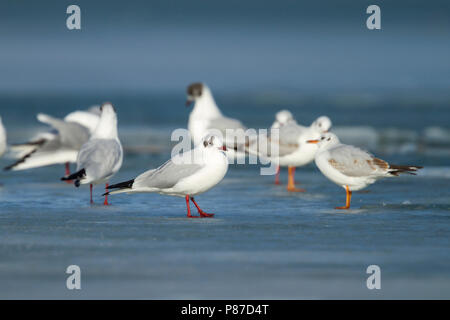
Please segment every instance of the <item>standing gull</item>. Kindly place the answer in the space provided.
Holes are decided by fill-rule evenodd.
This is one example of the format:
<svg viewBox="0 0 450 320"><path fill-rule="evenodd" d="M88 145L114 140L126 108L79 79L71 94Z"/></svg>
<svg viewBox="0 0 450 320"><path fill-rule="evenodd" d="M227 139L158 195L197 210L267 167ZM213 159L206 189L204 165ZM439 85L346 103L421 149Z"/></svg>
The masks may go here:
<svg viewBox="0 0 450 320"><path fill-rule="evenodd" d="M195 149L176 155L159 167L145 172L134 179L109 186L108 189L120 189L108 192L104 195L122 193L157 193L174 196L184 197L186 201L187 213L187 218L209 217L213 217L215 214L206 213L199 207L193 197L207 191L219 183L224 177L228 168L228 160L225 152L227 149L219 137L212 135L208 135L204 139ZM190 200L193 202L197 209L199 216L195 216L191 215L190 206Z"/></svg>
<svg viewBox="0 0 450 320"><path fill-rule="evenodd" d="M65 164L66 168L66 175L70 174L69 163L76 163L77 154L81 147L89 138L98 123L99 117L95 112L95 108L88 111L75 111L67 115L64 119L60 119L41 113L37 115L37 120L48 125L53 129L47 132L40 133L30 141L22 144L15 145L11 147L12 151L17 153L18 160L14 163L6 167L5 170L22 170L57 164Z"/></svg>
<svg viewBox="0 0 450 320"><path fill-rule="evenodd" d="M82 184L90 184L90 199L92 205L92 194L93 184L106 183L106 188L108 188L108 181L121 167L123 159L123 153L122 146L118 138L117 121L117 116L113 106L109 103L102 104L100 119L96 128L89 140L81 148L77 157L77 172L71 175L61 178L63 180L74 180L74 184L77 188ZM108 198L105 197L104 205L108 205Z"/></svg>
<svg viewBox="0 0 450 320"><path fill-rule="evenodd" d="M187 87L187 107L194 101L194 106L189 116L188 129L191 135L194 145L198 145L208 133L217 134L221 134L225 144L228 150L227 155L230 159L245 157L245 147L246 139L245 134L246 128L239 120L226 117L221 112L214 99L211 91L207 85L203 83L193 83ZM228 137L226 134L227 130L231 133Z"/></svg>
<svg viewBox="0 0 450 320"><path fill-rule="evenodd" d="M291 192L304 192L305 190L300 188L296 188L294 178L295 172L295 168L309 164L314 160L315 154L318 149L316 145L307 143L308 140L317 139L323 132L327 132L331 127L331 120L325 116L321 116L312 123L309 127L301 126L294 119L279 128L279 139L273 139L269 136L260 135L259 140L266 143L266 150L257 150L256 140L252 140L253 143L249 145L248 150L252 153L268 159L273 162L282 167L288 167L288 179L287 190ZM272 149L272 144L277 144L278 150L278 154L274 155L270 153Z"/></svg>
<svg viewBox="0 0 450 320"><path fill-rule="evenodd" d="M0 116L0 157L5 153L7 146L6 130L5 129L3 125L2 119Z"/></svg>
<svg viewBox="0 0 450 320"><path fill-rule="evenodd" d="M278 112L277 112L275 116L275 120L271 127L271 129L278 129L285 125L289 123L295 123L295 120L292 114L289 110L282 110ZM280 167L278 164L276 171L275 184L278 185L280 184L279 178L280 172Z"/></svg>
<svg viewBox="0 0 450 320"><path fill-rule="evenodd" d="M341 144L337 136L332 133L324 133L319 139L307 141L311 144L317 144L319 148L315 157L315 162L317 166L324 175L333 182L343 187L346 191L346 206L336 207L336 209L349 209L352 195L352 191L360 190L382 178L397 176L402 173L415 175L415 171L423 167L419 166L393 165L381 159L375 157L369 153L356 147L349 145Z"/></svg>

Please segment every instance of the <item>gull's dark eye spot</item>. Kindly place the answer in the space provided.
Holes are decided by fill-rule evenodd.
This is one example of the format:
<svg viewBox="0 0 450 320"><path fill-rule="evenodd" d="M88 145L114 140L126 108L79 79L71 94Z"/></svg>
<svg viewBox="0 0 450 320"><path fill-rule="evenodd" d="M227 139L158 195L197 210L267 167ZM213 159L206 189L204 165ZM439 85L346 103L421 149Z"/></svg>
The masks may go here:
<svg viewBox="0 0 450 320"><path fill-rule="evenodd" d="M324 140L325 138L326 137L321 137L321 140Z"/></svg>
<svg viewBox="0 0 450 320"><path fill-rule="evenodd" d="M207 147L208 143L206 140L203 142L204 147Z"/></svg>
<svg viewBox="0 0 450 320"><path fill-rule="evenodd" d="M328 138L327 141L330 141L331 138Z"/></svg>

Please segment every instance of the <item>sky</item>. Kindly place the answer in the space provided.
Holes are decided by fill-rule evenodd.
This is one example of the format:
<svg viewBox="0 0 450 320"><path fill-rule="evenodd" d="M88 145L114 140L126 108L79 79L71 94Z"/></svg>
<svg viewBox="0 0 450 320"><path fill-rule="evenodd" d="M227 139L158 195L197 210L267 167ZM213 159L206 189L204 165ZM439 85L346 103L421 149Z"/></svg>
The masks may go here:
<svg viewBox="0 0 450 320"><path fill-rule="evenodd" d="M219 91L271 90L310 91L407 90L448 90L450 86L450 1L287 1L210 1L198 0L182 1L139 1L133 0L120 2L100 1L19 1L3 0L0 4L0 92L52 92L109 90L120 91L164 91L177 90L194 81L205 81ZM381 7L381 30L368 30L366 26L366 7L375 3ZM66 26L66 7L74 3L81 8L81 30L68 30Z"/></svg>

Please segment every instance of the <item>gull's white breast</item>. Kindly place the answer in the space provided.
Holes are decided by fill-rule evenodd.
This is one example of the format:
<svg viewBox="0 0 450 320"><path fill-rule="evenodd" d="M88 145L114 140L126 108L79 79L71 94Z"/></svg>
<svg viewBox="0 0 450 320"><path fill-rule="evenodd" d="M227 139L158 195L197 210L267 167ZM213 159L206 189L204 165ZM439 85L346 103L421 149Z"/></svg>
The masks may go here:
<svg viewBox="0 0 450 320"><path fill-rule="evenodd" d="M172 188L160 190L160 193L180 196L184 196L188 194L191 196L197 195L207 191L219 183L224 177L228 169L228 161L226 155L222 152L211 152L207 158L206 165L201 169L192 175L182 179L175 185Z"/></svg>

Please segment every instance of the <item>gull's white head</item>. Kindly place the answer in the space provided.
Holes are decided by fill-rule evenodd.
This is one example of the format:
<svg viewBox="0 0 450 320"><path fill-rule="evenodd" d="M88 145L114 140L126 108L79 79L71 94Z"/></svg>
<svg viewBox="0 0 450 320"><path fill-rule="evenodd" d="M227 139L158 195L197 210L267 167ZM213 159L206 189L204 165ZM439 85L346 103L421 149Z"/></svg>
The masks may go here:
<svg viewBox="0 0 450 320"><path fill-rule="evenodd" d="M218 149L223 151L227 151L227 149L222 140L219 136L210 134L208 134L208 135L204 137L200 146L200 147L211 150Z"/></svg>
<svg viewBox="0 0 450 320"><path fill-rule="evenodd" d="M118 137L117 128L117 115L115 110L112 104L106 101L100 108L101 113L99 122L92 136L92 137L97 138L109 139L113 139Z"/></svg>
<svg viewBox="0 0 450 320"><path fill-rule="evenodd" d="M331 147L340 143L339 138L334 133L330 132L326 132L321 134L320 138L316 140L308 140L307 143L317 144L318 148L321 149L327 149Z"/></svg>
<svg viewBox="0 0 450 320"><path fill-rule="evenodd" d="M322 116L318 118L311 124L311 128L321 133L325 133L329 131L332 126L332 123L330 119L326 116Z"/></svg>
<svg viewBox="0 0 450 320"><path fill-rule="evenodd" d="M278 128L289 123L290 122L294 120L294 118L292 114L289 110L282 110L278 112L277 112L275 116L275 120L276 119L272 127L274 128Z"/></svg>
<svg viewBox="0 0 450 320"><path fill-rule="evenodd" d="M94 132L98 124L100 117L100 107L98 107L99 112L98 115L87 111L76 111L72 112L65 116L64 121L76 123L87 128L91 134Z"/></svg>

